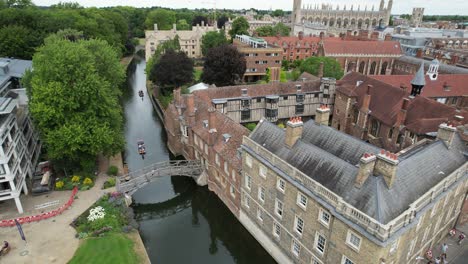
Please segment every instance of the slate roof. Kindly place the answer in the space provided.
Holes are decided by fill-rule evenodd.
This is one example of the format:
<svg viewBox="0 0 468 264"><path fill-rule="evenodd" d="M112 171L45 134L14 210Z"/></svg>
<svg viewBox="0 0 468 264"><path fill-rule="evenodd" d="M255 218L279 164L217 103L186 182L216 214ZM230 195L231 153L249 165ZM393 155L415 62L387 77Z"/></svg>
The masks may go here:
<svg viewBox="0 0 468 264"><path fill-rule="evenodd" d="M422 63L424 63L425 70L428 70L429 66L431 63L431 61L425 60L423 59L405 55L396 59L396 62L400 61L415 65L419 65ZM468 74L468 69L466 69L459 67L454 66L445 64L440 64L439 67L439 72L443 73L452 74Z"/></svg>
<svg viewBox="0 0 468 264"><path fill-rule="evenodd" d="M341 54L361 54L384 55L402 55L400 44L398 41L353 41L343 40L339 41L326 39L323 42L323 48L326 56Z"/></svg>
<svg viewBox="0 0 468 264"><path fill-rule="evenodd" d="M421 65L419 69L416 73L414 77L411 81L411 84L419 86L425 86L426 82L425 81L424 64L422 62Z"/></svg>
<svg viewBox="0 0 468 264"><path fill-rule="evenodd" d="M263 120L249 137L255 142L264 147L344 199L348 203L385 225L406 210L410 204L466 162L463 152L466 149L457 135L451 148L449 150L442 141L436 141L424 147L410 151L399 157L396 179L392 188L388 188L382 176L370 176L360 189L353 186L358 172L357 163L365 152L378 153L379 149L371 145L335 130L331 127L319 125L312 120L305 123L302 138L290 149L284 144L285 138L285 132L273 124Z"/></svg>

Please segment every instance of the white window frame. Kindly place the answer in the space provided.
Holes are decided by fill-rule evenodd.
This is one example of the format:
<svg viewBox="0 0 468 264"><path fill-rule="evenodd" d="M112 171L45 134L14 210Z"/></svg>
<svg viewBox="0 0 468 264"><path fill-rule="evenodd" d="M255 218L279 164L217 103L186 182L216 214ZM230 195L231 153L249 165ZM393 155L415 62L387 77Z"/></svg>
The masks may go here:
<svg viewBox="0 0 468 264"><path fill-rule="evenodd" d="M244 205L246 208L250 208L250 197L249 199L248 195L245 194L244 197Z"/></svg>
<svg viewBox="0 0 468 264"><path fill-rule="evenodd" d="M259 201L263 204L265 201L265 188L264 188L261 186L259 186L258 189L258 197Z"/></svg>
<svg viewBox="0 0 468 264"><path fill-rule="evenodd" d="M413 238L415 239L411 240L408 251L407 255L407 259L409 259L413 253L414 249L416 244L417 238Z"/></svg>
<svg viewBox="0 0 468 264"><path fill-rule="evenodd" d="M263 222L263 213L261 208L257 208L257 219L261 222Z"/></svg>
<svg viewBox="0 0 468 264"><path fill-rule="evenodd" d="M281 227L275 220L273 223L273 236L277 238L280 238L281 234Z"/></svg>
<svg viewBox="0 0 468 264"><path fill-rule="evenodd" d="M250 155L246 154L246 165L251 168L252 168L252 162L253 164L252 157Z"/></svg>
<svg viewBox="0 0 468 264"><path fill-rule="evenodd" d="M301 245L294 239L292 239L291 248L291 252L292 252L294 256L299 257L301 249ZM297 252L296 250L297 247Z"/></svg>
<svg viewBox="0 0 468 264"><path fill-rule="evenodd" d="M285 180L281 179L283 178L278 177L277 179L276 188L283 193L285 193L286 184Z"/></svg>
<svg viewBox="0 0 468 264"><path fill-rule="evenodd" d="M220 166L220 161L219 154L217 153L215 153L215 162L218 167Z"/></svg>
<svg viewBox="0 0 468 264"><path fill-rule="evenodd" d="M246 189L250 191L251 189L251 177L247 174L245 174L244 177L245 183L244 185Z"/></svg>
<svg viewBox="0 0 468 264"><path fill-rule="evenodd" d="M305 210L306 210L307 206L308 199L306 195L305 195L300 192L299 193L298 191L297 196L296 202L298 206ZM302 198L304 198L305 202L304 202Z"/></svg>
<svg viewBox="0 0 468 264"><path fill-rule="evenodd" d="M304 220L300 217L296 215L295 214L294 227L294 231L301 236L303 235L304 229ZM300 224L301 223L303 224Z"/></svg>
<svg viewBox="0 0 468 264"><path fill-rule="evenodd" d="M324 210L325 209L320 208L319 213L318 221L323 225L328 228L331 220L331 214L329 212ZM326 215L324 214L328 215L328 222L324 222L326 221L323 219L323 215Z"/></svg>
<svg viewBox="0 0 468 264"><path fill-rule="evenodd" d="M284 213L283 208L284 210L284 203L277 199L275 201L275 215L279 217L281 220L282 218ZM278 211L281 211L281 214L278 213ZM279 209L281 210L278 210Z"/></svg>
<svg viewBox="0 0 468 264"><path fill-rule="evenodd" d="M234 168L231 172L231 176L234 182L236 182L236 174Z"/></svg>
<svg viewBox="0 0 468 264"><path fill-rule="evenodd" d="M344 255L342 257L341 264L354 264L354 262L350 259Z"/></svg>
<svg viewBox="0 0 468 264"><path fill-rule="evenodd" d="M184 125L182 125L182 128L181 128L183 136L186 137L188 137L188 127Z"/></svg>
<svg viewBox="0 0 468 264"><path fill-rule="evenodd" d="M267 170L265 166L261 165L259 167L259 174L262 178L266 179L267 175Z"/></svg>
<svg viewBox="0 0 468 264"><path fill-rule="evenodd" d="M346 244L352 248L353 249L359 251L362 241L362 237L358 235L354 232L350 230L348 230L346 241ZM358 239L358 245L354 244L352 240L353 236L357 239Z"/></svg>
<svg viewBox="0 0 468 264"><path fill-rule="evenodd" d="M320 255L324 255L326 248L326 242L327 240L325 236L324 236L318 232L317 232L315 236L314 247L315 251L317 251ZM321 251L319 248L319 243L320 237L324 239L323 248Z"/></svg>
<svg viewBox="0 0 468 264"><path fill-rule="evenodd" d="M393 254L392 253L396 252L397 248L398 250L399 240L401 238L397 238L391 245L389 252L389 253Z"/></svg>
<svg viewBox="0 0 468 264"><path fill-rule="evenodd" d="M235 189L233 185L231 185L230 188L230 194L234 199L235 197Z"/></svg>
<svg viewBox="0 0 468 264"><path fill-rule="evenodd" d="M224 170L225 174L229 177L229 173L228 162L226 161L224 161Z"/></svg>

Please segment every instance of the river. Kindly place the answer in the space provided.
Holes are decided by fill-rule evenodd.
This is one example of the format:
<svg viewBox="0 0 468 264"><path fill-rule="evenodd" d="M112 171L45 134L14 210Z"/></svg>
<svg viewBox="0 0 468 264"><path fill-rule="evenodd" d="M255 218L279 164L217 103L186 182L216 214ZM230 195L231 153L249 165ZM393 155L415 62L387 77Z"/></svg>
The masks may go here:
<svg viewBox="0 0 468 264"><path fill-rule="evenodd" d="M237 220L234 216L217 197L205 187L198 187L192 179L181 177L166 177L152 183L139 190L133 195L135 216L140 225L140 233L151 261L156 264L179 263L201 263L205 264L216 263L276 263L271 257ZM145 88L146 76L144 71L146 64L144 60L136 57L128 69L127 87L124 92L123 99L126 123L125 128L125 135L127 142L125 159L131 172L157 162L173 159L166 146L166 135L161 121L153 109ZM139 139L145 140L147 154L144 160L137 154L137 143ZM138 95L138 90L144 90L145 96L142 100Z"/></svg>

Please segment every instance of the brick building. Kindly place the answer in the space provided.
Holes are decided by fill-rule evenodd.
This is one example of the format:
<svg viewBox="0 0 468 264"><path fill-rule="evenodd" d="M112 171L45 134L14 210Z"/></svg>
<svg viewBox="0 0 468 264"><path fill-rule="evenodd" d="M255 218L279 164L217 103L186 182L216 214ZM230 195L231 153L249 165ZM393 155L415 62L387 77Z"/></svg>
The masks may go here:
<svg viewBox="0 0 468 264"><path fill-rule="evenodd" d="M391 72L392 72L392 75L414 75L419 69L421 64L424 63L424 68L426 72L429 68L433 59L428 60L422 59L422 50L418 57L414 57L405 55L395 59ZM437 71L441 74L468 74L468 69L463 68L445 64L440 64Z"/></svg>
<svg viewBox="0 0 468 264"><path fill-rule="evenodd" d="M428 41L424 49L424 57L431 59L436 58L444 64L447 64L468 69L468 38L452 38L434 38Z"/></svg>
<svg viewBox="0 0 468 264"><path fill-rule="evenodd" d="M286 60L290 61L306 59L307 58L316 55L318 46L320 39L319 37L313 37L311 36L305 37L303 33L296 37L285 37L281 36L269 37L265 37L263 38L268 44L280 47L283 49L282 53L282 60Z"/></svg>
<svg viewBox="0 0 468 264"><path fill-rule="evenodd" d="M394 61L402 55L402 53L399 42L393 41L368 41L364 42L360 41L351 41L343 40L339 41L332 39L324 39L320 44L318 50L318 56L322 56L334 58L338 61L346 73L355 69L355 70L365 75L383 75L390 74Z"/></svg>
<svg viewBox="0 0 468 264"><path fill-rule="evenodd" d="M293 118L284 130L266 121L261 122L249 137L244 137L242 148L242 172L240 221L279 263L339 263L343 264L372 263L419 263L416 257L423 255L447 235L447 230L453 227L458 216L468 188L467 162L463 153L466 149L454 127L444 124L440 125L437 140L419 145L396 154L382 151L378 148L313 120L304 123Z"/></svg>
<svg viewBox="0 0 468 264"><path fill-rule="evenodd" d="M277 67L281 67L281 55L283 51L280 47L268 44L265 40L244 35L236 35L236 37L233 41L233 45L237 48L240 53L244 54L246 61L246 71L244 75L244 80L248 82L254 82L259 80L266 76L267 72L267 68Z"/></svg>
<svg viewBox="0 0 468 264"><path fill-rule="evenodd" d="M410 87L402 86L396 86L377 80L373 77L363 75L359 73L352 72L344 76L336 88L334 111L332 125L336 129L369 142L374 145L392 151L398 151L427 138L433 138L437 131L440 124L449 121L464 124L468 116L466 111L461 111L447 105L441 104L431 99L418 95L421 91L421 84L412 80Z"/></svg>

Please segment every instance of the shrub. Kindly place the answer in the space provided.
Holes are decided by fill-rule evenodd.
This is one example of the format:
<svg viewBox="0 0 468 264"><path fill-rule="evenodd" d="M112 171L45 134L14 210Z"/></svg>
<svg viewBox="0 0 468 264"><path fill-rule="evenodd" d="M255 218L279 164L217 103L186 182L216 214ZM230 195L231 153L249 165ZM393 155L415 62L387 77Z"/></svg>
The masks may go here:
<svg viewBox="0 0 468 264"><path fill-rule="evenodd" d="M103 189L105 189L113 187L116 185L116 179L114 178L110 178L104 182Z"/></svg>
<svg viewBox="0 0 468 264"><path fill-rule="evenodd" d="M64 186L64 182L63 181L59 181L55 183L55 187L58 189L62 189Z"/></svg>
<svg viewBox="0 0 468 264"><path fill-rule="evenodd" d="M110 166L108 169L107 174L110 175L116 176L118 173L118 168L115 166Z"/></svg>
<svg viewBox="0 0 468 264"><path fill-rule="evenodd" d="M80 176L75 175L75 176L72 177L71 181L74 183L79 183L80 181Z"/></svg>
<svg viewBox="0 0 468 264"><path fill-rule="evenodd" d="M276 125L280 128L284 129L285 127L286 126L282 123L278 123L280 124Z"/></svg>
<svg viewBox="0 0 468 264"><path fill-rule="evenodd" d="M245 125L247 129L250 129L248 130L252 131L256 128L256 124L254 123L249 123Z"/></svg>
<svg viewBox="0 0 468 264"><path fill-rule="evenodd" d="M88 237L88 233L84 232L80 232L79 234L78 232L78 239L84 239Z"/></svg>
<svg viewBox="0 0 468 264"><path fill-rule="evenodd" d="M84 179L83 184L89 186L93 184L93 183L92 179L87 177L87 178Z"/></svg>

